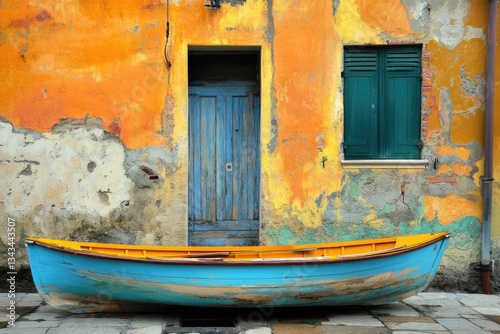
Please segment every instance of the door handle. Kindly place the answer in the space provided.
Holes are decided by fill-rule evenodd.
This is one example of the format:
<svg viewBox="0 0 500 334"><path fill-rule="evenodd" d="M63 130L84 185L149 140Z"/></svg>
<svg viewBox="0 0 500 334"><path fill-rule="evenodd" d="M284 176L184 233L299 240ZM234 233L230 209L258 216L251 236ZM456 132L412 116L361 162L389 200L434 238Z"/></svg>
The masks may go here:
<svg viewBox="0 0 500 334"><path fill-rule="evenodd" d="M226 163L226 171L228 172L232 172L233 168L233 167L232 163Z"/></svg>

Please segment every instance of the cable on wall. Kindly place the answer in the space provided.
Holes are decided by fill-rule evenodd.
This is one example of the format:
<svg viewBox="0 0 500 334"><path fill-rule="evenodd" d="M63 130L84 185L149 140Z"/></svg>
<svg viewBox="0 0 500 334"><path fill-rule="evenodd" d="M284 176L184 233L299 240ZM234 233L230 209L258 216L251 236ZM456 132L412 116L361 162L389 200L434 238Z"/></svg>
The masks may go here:
<svg viewBox="0 0 500 334"><path fill-rule="evenodd" d="M169 0L167 0L166 3L166 35L164 51L164 55L166 62L166 66L168 70L171 66L171 63L168 57L168 46L170 31L169 12Z"/></svg>

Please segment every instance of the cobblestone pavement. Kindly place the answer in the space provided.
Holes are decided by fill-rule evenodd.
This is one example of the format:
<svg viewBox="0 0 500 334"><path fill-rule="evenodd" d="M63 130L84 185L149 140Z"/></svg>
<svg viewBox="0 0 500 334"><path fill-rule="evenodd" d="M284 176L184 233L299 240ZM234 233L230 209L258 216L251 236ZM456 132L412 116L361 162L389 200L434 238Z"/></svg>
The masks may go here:
<svg viewBox="0 0 500 334"><path fill-rule="evenodd" d="M167 334L180 333L263 334L363 334L368 333L387 334L448 333L467 334L500 333L500 295L488 295L452 293L423 293L400 302L382 306L366 307L324 307L302 308L219 309L179 308L165 308L152 313L134 313L72 314L57 310L43 303L37 294L16 294L15 326L7 327L10 314L9 306L11 300L4 292L0 297L0 333L53 334Z"/></svg>

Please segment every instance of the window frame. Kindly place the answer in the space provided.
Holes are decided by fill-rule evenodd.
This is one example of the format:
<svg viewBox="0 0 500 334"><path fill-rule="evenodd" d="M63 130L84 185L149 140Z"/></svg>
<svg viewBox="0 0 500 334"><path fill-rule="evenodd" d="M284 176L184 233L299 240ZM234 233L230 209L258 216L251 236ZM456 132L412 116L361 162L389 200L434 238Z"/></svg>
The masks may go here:
<svg viewBox="0 0 500 334"><path fill-rule="evenodd" d="M343 70L344 125L341 163L348 168L371 168L379 166L381 168L422 168L428 165L428 160L421 159L422 153L422 79L423 63L422 59L423 47L420 43L411 45L344 46ZM375 97L370 96L366 102L352 94L350 90L358 90L358 97L362 89L362 84L355 85L355 79L372 76L371 81L364 81L365 92L376 89ZM407 90L407 99L396 103L398 88L396 82L400 77ZM356 103L365 104L365 109L355 114L356 108L350 106ZM357 131L367 138L364 142L354 139ZM401 119L396 112L398 108L409 111ZM353 147L355 153L347 154L348 147ZM390 134L387 129L390 125L394 128ZM356 154L356 144L361 152ZM387 87L391 85L393 90L389 92ZM366 109L367 101L371 110ZM360 123L365 127L356 128ZM401 126L407 127L401 131ZM371 88L366 90L367 84ZM356 116L358 120L352 121ZM352 108L354 112L349 113ZM389 116L393 118L388 121Z"/></svg>

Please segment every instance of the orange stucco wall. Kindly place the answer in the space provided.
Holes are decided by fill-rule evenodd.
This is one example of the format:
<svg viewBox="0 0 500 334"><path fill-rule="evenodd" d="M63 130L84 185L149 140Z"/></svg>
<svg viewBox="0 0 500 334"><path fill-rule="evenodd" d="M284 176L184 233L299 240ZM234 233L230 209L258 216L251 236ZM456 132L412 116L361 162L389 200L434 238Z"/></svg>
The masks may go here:
<svg viewBox="0 0 500 334"><path fill-rule="evenodd" d="M102 118L106 129L120 136L126 145L133 148L148 145L165 145L165 137L157 132L162 132L162 114L165 104L165 82L166 70L163 55L166 9L164 3L145 1L85 1L20 3L8 1L2 3L0 18L1 33L0 54L1 77L4 89L0 103L1 115L16 126L46 132L63 118L82 118L86 115Z"/></svg>

